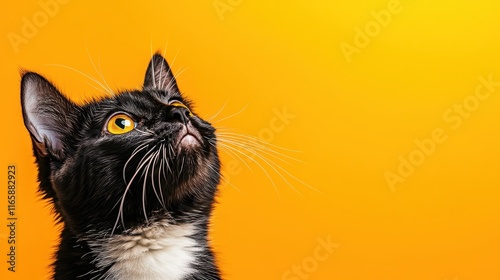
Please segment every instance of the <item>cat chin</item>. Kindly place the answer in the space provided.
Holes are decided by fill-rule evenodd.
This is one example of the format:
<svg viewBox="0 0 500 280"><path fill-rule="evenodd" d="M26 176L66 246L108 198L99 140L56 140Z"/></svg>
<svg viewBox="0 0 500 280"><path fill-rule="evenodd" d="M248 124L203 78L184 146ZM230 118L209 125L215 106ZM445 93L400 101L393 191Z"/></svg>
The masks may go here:
<svg viewBox="0 0 500 280"><path fill-rule="evenodd" d="M182 150L186 150L188 151L193 150L197 150L202 148L202 137L200 133L189 123L188 124L183 126L177 137L176 144L178 148L178 152L182 152Z"/></svg>
<svg viewBox="0 0 500 280"><path fill-rule="evenodd" d="M200 143L198 139L194 136L190 134L187 134L181 139L180 144L181 147L195 147L200 145Z"/></svg>
<svg viewBox="0 0 500 280"><path fill-rule="evenodd" d="M201 147L202 147L200 142L196 137L191 134L187 134L182 137L179 140L177 145L178 149L178 153L181 154L184 152L194 152L201 149Z"/></svg>

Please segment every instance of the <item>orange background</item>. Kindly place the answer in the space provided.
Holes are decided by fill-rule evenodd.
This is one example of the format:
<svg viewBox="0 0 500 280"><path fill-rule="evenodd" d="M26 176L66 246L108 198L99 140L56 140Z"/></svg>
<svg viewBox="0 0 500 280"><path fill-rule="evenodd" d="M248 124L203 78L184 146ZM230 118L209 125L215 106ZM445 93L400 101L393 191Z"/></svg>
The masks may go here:
<svg viewBox="0 0 500 280"><path fill-rule="evenodd" d="M0 226L0 279L46 279L57 236L49 207L36 196L36 174L28 134L22 123L19 100L19 67L41 72L73 99L79 101L102 94L94 82L73 70L52 64L66 65L102 81L91 60L113 90L140 87L152 51L166 49L166 56L175 71L184 71L178 80L181 90L196 102L198 115L208 118L222 109L215 126L251 136L264 138L286 163L262 151L263 158L254 156L254 161L221 150L226 181L222 184L211 235L225 279L281 279L480 280L500 279L500 146L500 86L481 87L480 76L500 81L500 1L468 1L394 0L350 1L288 1L240 0L115 2L73 0L53 7L50 16L37 1L9 1L2 4L0 31L2 151L0 168L5 170L0 196L0 222L6 223L7 165L17 165L17 273L7 272L7 227ZM319 260L315 254L321 241L330 240L340 245ZM391 187L386 179L387 171L402 180ZM439 142L429 140L436 129L443 134ZM27 21L37 24L35 31L22 30ZM26 39L17 45L10 41L14 33ZM284 110L291 115L285 122L276 116ZM347 56L342 50L348 43L353 54ZM293 266L301 267L302 275L294 275ZM484 98L473 97L478 86ZM427 143L427 155L417 143ZM457 110L465 102L467 108L460 114ZM271 145L301 151L291 152Z"/></svg>

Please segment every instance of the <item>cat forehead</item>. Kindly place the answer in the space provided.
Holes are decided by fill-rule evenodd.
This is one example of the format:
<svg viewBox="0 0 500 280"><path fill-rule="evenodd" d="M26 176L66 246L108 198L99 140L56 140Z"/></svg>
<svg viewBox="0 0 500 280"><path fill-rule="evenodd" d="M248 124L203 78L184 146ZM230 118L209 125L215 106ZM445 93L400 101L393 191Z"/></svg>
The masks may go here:
<svg viewBox="0 0 500 280"><path fill-rule="evenodd" d="M173 100L184 101L183 97L180 94L168 93L162 91L150 90L143 90L141 91L124 91L119 93L114 96L103 99L92 103L99 105L103 105L104 107L113 106L136 107L151 107L163 105L167 105Z"/></svg>
<svg viewBox="0 0 500 280"><path fill-rule="evenodd" d="M146 102L150 102L167 104L173 99L182 100L182 96L177 93L168 92L157 90L143 90L139 91L129 91L121 92L115 96L115 100L125 102L133 101L142 102L140 101Z"/></svg>

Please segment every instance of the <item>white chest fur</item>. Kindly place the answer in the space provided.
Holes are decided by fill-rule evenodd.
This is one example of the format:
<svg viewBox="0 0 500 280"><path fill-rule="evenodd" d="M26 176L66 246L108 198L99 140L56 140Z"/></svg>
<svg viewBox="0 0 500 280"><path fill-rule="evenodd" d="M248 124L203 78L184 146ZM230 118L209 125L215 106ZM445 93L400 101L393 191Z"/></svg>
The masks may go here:
<svg viewBox="0 0 500 280"><path fill-rule="evenodd" d="M165 222L160 222L144 228L136 229L128 234L117 235L110 238L91 240L87 241L96 255L96 264L100 269L112 265L103 278L104 279L146 279L179 280L194 272L194 270L191 265L195 260L195 254L199 249L195 240L189 237L195 233L195 228L192 224L175 225L171 225Z"/></svg>

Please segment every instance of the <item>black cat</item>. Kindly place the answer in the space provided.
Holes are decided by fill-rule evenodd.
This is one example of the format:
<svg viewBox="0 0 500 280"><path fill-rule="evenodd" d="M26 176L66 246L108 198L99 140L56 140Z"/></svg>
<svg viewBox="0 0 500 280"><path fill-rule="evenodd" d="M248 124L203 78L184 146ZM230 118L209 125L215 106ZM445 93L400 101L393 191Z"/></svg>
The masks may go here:
<svg viewBox="0 0 500 280"><path fill-rule="evenodd" d="M190 103L181 95L167 62L160 54L155 54L149 64L142 90L127 91L80 106L67 99L46 79L32 71L23 73L21 85L21 97L24 122L30 133L39 173L40 191L54 206L58 219L63 225L61 240L54 265L53 279L222 279L207 239L209 222L220 178L220 165L216 143L215 129L192 111Z"/></svg>

